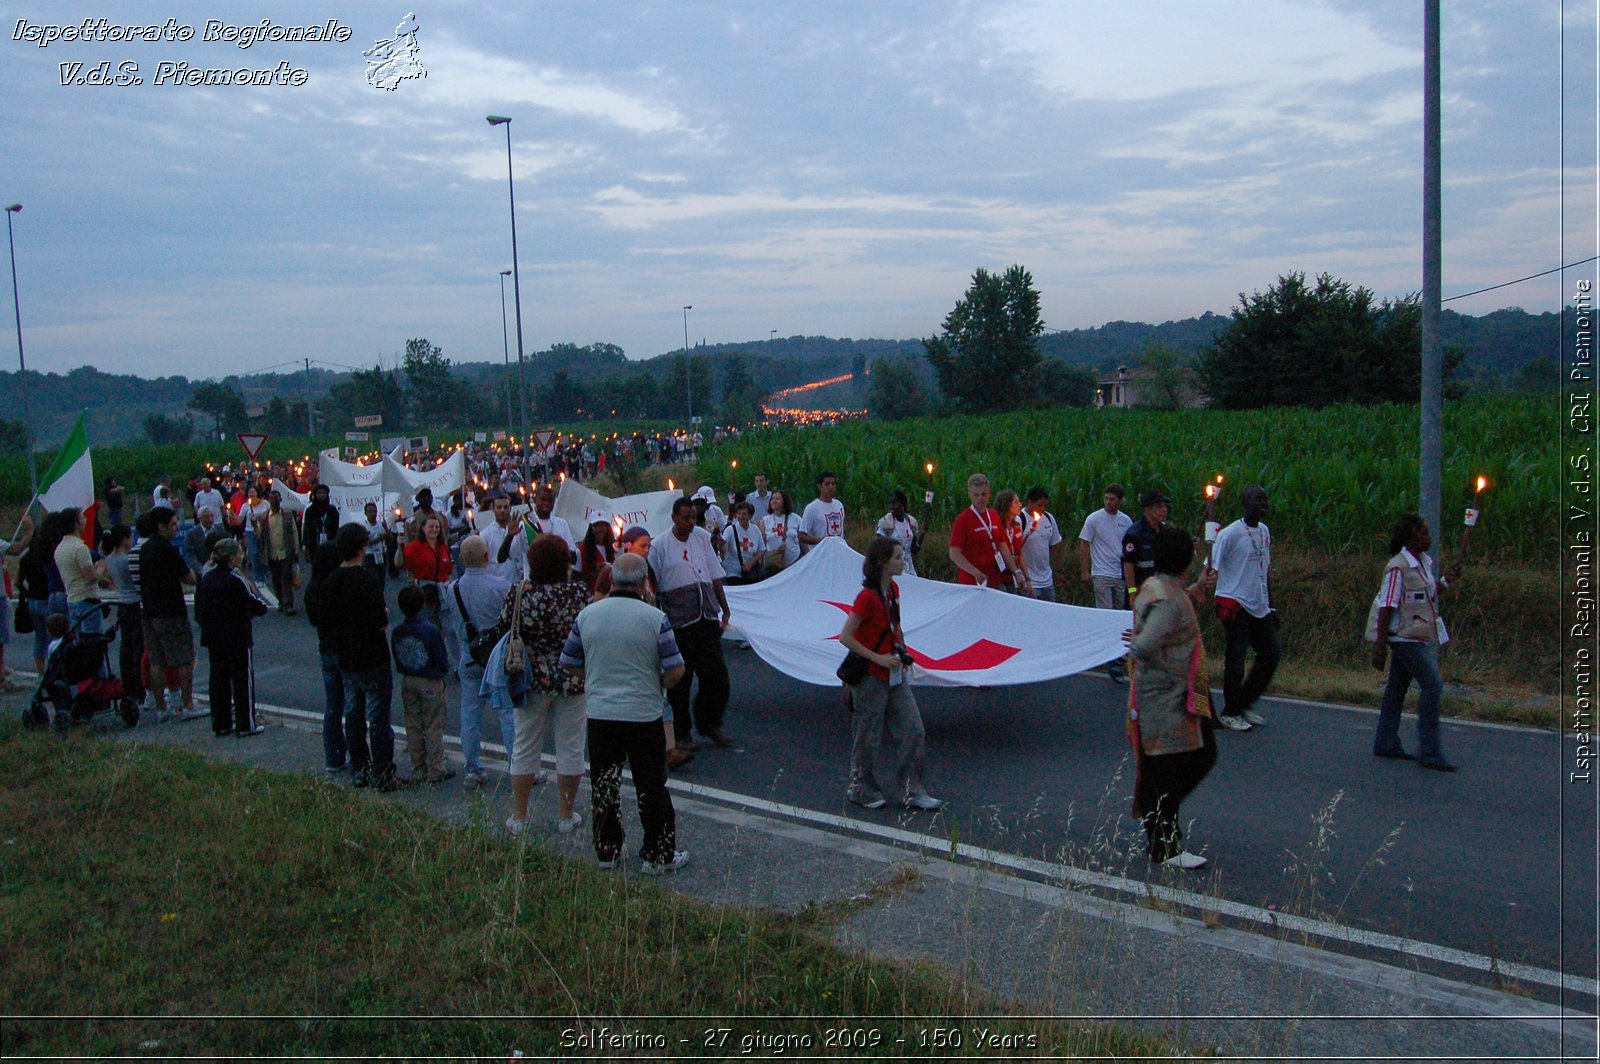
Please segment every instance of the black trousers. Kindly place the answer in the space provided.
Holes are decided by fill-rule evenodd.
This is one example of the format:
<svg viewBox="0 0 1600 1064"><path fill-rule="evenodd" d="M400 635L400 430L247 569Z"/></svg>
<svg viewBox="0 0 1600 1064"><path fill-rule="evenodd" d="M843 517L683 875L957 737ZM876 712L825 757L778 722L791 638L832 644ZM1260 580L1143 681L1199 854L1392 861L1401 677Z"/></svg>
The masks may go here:
<svg viewBox="0 0 1600 1064"><path fill-rule="evenodd" d="M254 710L249 689L249 648L213 648L208 648L210 667L210 693L211 715L214 732L222 734L232 731L247 731L255 725Z"/></svg>
<svg viewBox="0 0 1600 1064"><path fill-rule="evenodd" d="M698 679L698 689L693 702L693 726L704 736L721 729L730 693L729 677L721 645L722 629L717 621L703 619L692 625L674 629L675 638L685 662L686 671L682 680L668 691L668 701L672 708L675 732L680 742L691 739L690 696L691 683Z"/></svg>
<svg viewBox="0 0 1600 1064"><path fill-rule="evenodd" d="M141 679L141 664L144 653L144 643L142 621L142 606L138 603L119 604L118 632L119 636L119 674L122 681L125 695L137 702L143 702L145 689Z"/></svg>
<svg viewBox="0 0 1600 1064"><path fill-rule="evenodd" d="M1239 714L1253 706L1270 683L1281 657L1281 647L1274 613L1264 618L1256 618L1241 610L1239 616L1225 628L1226 640L1224 679L1224 714ZM1246 654L1253 649L1255 657L1247 676L1245 672Z"/></svg>
<svg viewBox="0 0 1600 1064"><path fill-rule="evenodd" d="M591 770L593 842L599 860L616 860L625 841L620 807L621 776L624 763L631 770L644 838L639 858L656 863L671 862L676 849L675 814L666 784L666 740L659 720L643 722L589 719L586 724Z"/></svg>
<svg viewBox="0 0 1600 1064"><path fill-rule="evenodd" d="M1136 800L1137 807L1144 811L1143 823L1147 834L1150 861L1157 864L1182 851L1182 834L1180 824L1180 804L1207 775L1216 762L1217 753L1214 728L1210 718L1201 720L1204 745L1199 750L1161 755L1140 755Z"/></svg>

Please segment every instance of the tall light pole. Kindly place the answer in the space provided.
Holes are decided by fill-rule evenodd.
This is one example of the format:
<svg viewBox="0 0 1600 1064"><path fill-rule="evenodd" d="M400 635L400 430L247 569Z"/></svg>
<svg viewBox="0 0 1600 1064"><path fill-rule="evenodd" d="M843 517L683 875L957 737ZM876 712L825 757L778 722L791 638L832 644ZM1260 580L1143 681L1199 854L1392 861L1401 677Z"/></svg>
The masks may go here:
<svg viewBox="0 0 1600 1064"><path fill-rule="evenodd" d="M25 443L27 454L31 496L36 498L38 491L33 438L26 380L26 371L20 314L12 216L20 212L23 207L19 202L5 207L7 222L18 350L20 395L22 406Z"/></svg>
<svg viewBox="0 0 1600 1064"><path fill-rule="evenodd" d="M514 424L509 369L509 346L504 281L506 277L512 275L512 270L500 270L500 289L502 309L503 345L506 372L503 384L505 389L507 410L507 426L506 431L509 436L512 432Z"/></svg>
<svg viewBox="0 0 1600 1064"><path fill-rule="evenodd" d="M686 378L686 400L688 412L688 417L691 423L693 418L692 407L692 372L688 345L687 312L693 309L692 305L684 305L683 310L685 370Z"/></svg>
<svg viewBox="0 0 1600 1064"><path fill-rule="evenodd" d="M1438 560L1443 536L1441 525L1442 394L1443 362L1439 324L1442 288L1441 277L1440 48L1440 0L1424 1L1423 246L1421 309L1420 451L1419 513L1437 533L1433 557Z"/></svg>
<svg viewBox="0 0 1600 1064"><path fill-rule="evenodd" d="M516 322L518 335L520 428L522 439L522 484L527 486L530 467L526 419L527 415L527 404L523 326L520 299L520 280L515 219L514 188L510 130L511 117L490 115L485 118L491 126L505 125L506 137L513 262L512 272Z"/></svg>

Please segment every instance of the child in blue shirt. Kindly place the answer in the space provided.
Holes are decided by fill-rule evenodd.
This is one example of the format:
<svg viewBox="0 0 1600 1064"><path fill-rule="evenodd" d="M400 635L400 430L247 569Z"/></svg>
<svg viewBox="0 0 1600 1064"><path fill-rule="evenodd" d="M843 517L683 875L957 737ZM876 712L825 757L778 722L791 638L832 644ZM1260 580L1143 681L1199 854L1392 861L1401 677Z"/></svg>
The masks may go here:
<svg viewBox="0 0 1600 1064"><path fill-rule="evenodd" d="M422 615L428 605L426 591L438 592L432 587L407 586L400 591L397 602L406 619L392 630L391 647L396 668L401 676L401 694L406 730L406 749L412 761L412 781L442 782L453 778L455 773L444 765L443 731L447 712L445 678L450 668L441 630Z"/></svg>

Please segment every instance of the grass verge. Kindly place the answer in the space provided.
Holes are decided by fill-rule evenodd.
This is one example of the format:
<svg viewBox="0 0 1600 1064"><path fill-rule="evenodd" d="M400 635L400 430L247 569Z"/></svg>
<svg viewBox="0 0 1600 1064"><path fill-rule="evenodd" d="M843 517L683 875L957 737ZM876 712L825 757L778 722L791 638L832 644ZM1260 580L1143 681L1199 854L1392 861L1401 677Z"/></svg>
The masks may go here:
<svg viewBox="0 0 1600 1064"><path fill-rule="evenodd" d="M193 754L73 735L66 741L0 725L0 965L6 1012L0 1031L10 1054L378 1056L595 1054L594 1032L653 1038L643 1056L771 1055L774 1043L741 1050L740 1042L758 1033L791 1039L787 1052L874 1058L923 1055L918 1032L955 1017L1015 1011L936 966L896 964L840 951L826 942L816 921L700 904L646 881L566 859L537 843L513 844L478 827L462 827L316 779L206 762ZM1169 1052L1164 1042L1115 1029L1017 1018L1006 1029L1030 1036L1029 1053L1132 1058ZM839 1032L878 1032L876 1042L841 1044ZM971 1040L948 1055L981 1053Z"/></svg>

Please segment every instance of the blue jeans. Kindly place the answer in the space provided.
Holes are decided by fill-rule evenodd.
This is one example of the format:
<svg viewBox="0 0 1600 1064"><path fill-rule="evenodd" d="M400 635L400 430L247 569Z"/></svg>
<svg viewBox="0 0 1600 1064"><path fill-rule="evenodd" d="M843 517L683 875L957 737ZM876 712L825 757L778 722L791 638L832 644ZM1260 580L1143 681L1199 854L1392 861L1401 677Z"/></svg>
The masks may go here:
<svg viewBox="0 0 1600 1064"><path fill-rule="evenodd" d="M377 668L360 671L341 670L341 679L344 691L344 728L352 772L368 771L379 780L393 775L394 738L391 721L392 675L387 664Z"/></svg>
<svg viewBox="0 0 1600 1064"><path fill-rule="evenodd" d="M99 634L103 632L103 620L101 612L101 604L95 600L68 604L68 620L78 634Z"/></svg>
<svg viewBox="0 0 1600 1064"><path fill-rule="evenodd" d="M268 577L267 566L260 538L252 529L247 528L245 536L245 545L252 578L259 585L265 585Z"/></svg>
<svg viewBox="0 0 1600 1064"><path fill-rule="evenodd" d="M51 610L49 600L29 600L26 604L34 623L33 644L35 662L43 662L46 656L50 639L48 634L46 622Z"/></svg>
<svg viewBox="0 0 1600 1064"><path fill-rule="evenodd" d="M1406 696L1413 679L1418 683L1419 691L1416 758L1423 761L1442 760L1440 737L1440 705L1443 685L1437 662L1438 648L1436 644L1390 642L1390 666L1373 747L1375 754L1390 754L1400 750L1399 724Z"/></svg>
<svg viewBox="0 0 1600 1064"><path fill-rule="evenodd" d="M486 700L479 692L483 676L483 667L468 660L457 670L460 683L460 726L462 750L466 774L481 775L484 771L481 761L481 752L483 717ZM499 721L501 738L509 764L513 749L515 730L515 709L496 713Z"/></svg>
<svg viewBox="0 0 1600 1064"><path fill-rule="evenodd" d="M336 655L323 652L320 656L325 696L323 734L325 765L330 769L342 768L346 761L347 747L343 724L345 697L343 681Z"/></svg>

